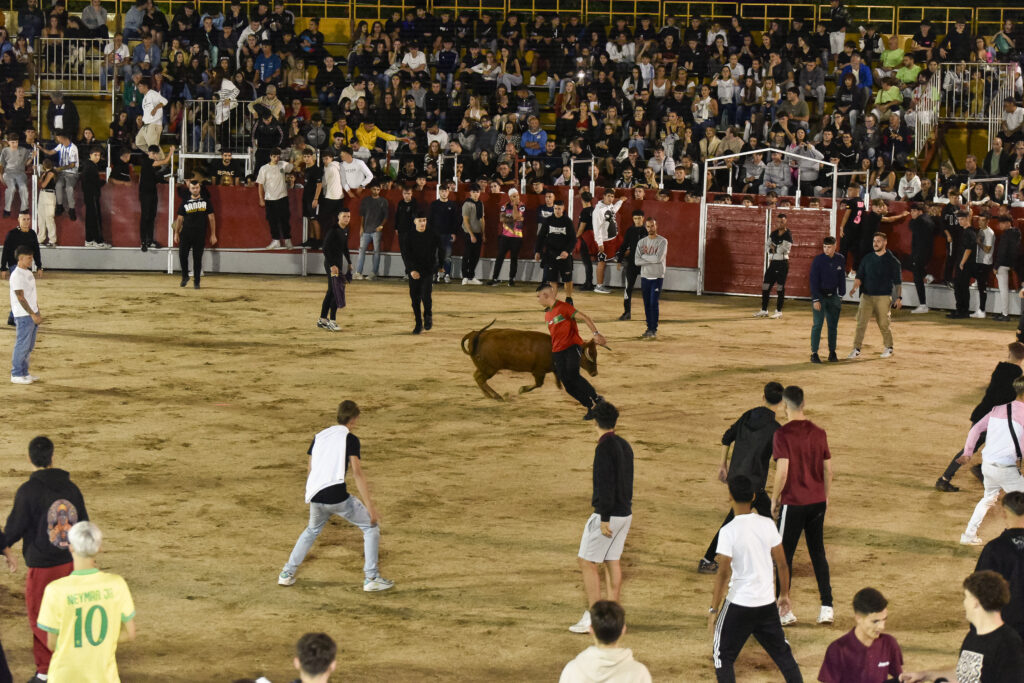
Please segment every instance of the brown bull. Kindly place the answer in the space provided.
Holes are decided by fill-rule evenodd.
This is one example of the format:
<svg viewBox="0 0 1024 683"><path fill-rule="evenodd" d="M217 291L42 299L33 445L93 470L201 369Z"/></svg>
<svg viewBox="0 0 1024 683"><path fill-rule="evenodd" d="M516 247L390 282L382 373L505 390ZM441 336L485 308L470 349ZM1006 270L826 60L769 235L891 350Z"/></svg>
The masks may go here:
<svg viewBox="0 0 1024 683"><path fill-rule="evenodd" d="M488 380L501 370L510 370L518 372L527 372L533 375L536 384L522 386L518 392L524 393L542 386L546 374L553 371L550 335L544 333L509 329L488 329L494 324L494 320L480 330L467 333L461 343L463 352L471 356L476 368L474 379L486 396L499 400L504 398L487 384ZM585 345L579 366L593 376L597 375L597 354L595 341L591 340ZM556 384L561 389L561 384L556 375Z"/></svg>

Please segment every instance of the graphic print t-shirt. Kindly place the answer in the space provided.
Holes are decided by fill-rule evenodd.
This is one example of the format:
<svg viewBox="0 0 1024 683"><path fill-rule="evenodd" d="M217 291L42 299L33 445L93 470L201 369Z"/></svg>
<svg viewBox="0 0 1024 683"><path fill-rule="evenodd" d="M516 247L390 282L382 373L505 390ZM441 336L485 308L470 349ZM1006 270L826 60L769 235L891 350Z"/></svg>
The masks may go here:
<svg viewBox="0 0 1024 683"><path fill-rule="evenodd" d="M201 233L205 232L208 222L207 216L213 213L213 209L208 200L201 196L197 198L188 197L178 208L177 215L183 217L183 232L197 232Z"/></svg>
<svg viewBox="0 0 1024 683"><path fill-rule="evenodd" d="M1020 636L1005 624L990 633L980 636L972 629L965 638L962 645L956 671L958 683L1024 683L1024 652Z"/></svg>

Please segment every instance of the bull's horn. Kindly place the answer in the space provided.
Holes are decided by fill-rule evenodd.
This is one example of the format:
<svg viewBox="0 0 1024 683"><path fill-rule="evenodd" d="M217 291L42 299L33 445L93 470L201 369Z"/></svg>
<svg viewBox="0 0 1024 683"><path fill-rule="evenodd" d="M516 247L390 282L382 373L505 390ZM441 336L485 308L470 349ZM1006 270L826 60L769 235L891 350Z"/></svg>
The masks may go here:
<svg viewBox="0 0 1024 683"><path fill-rule="evenodd" d="M584 355L587 360L591 362L596 362L591 349L588 345L584 350Z"/></svg>
<svg viewBox="0 0 1024 683"><path fill-rule="evenodd" d="M604 344L599 345L609 351L611 351L611 347L605 344Z"/></svg>

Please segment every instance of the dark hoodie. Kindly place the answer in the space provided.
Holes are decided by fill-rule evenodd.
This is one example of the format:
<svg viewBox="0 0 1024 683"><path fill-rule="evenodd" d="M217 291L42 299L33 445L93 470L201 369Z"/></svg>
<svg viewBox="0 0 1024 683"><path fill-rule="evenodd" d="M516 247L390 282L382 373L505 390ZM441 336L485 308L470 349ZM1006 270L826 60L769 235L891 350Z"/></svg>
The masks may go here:
<svg viewBox="0 0 1024 683"><path fill-rule="evenodd" d="M83 498L77 486L71 482L69 473L61 469L47 468L35 471L17 491L12 509L4 529L5 547L9 547L23 539L23 555L27 566L33 568L48 568L72 562L67 535L68 530L77 522L89 520Z"/></svg>
<svg viewBox="0 0 1024 683"><path fill-rule="evenodd" d="M734 444L728 475L729 480L738 475L749 477L758 492L765 489L769 466L773 450L773 441L774 433L780 426L773 410L760 406L746 412L723 434L722 445Z"/></svg>
<svg viewBox="0 0 1024 683"><path fill-rule="evenodd" d="M976 571L987 570L995 571L1004 577L1010 585L1011 600L1002 612L1004 622L1024 637L1024 528L1008 528L999 536L991 541L983 548L976 567Z"/></svg>

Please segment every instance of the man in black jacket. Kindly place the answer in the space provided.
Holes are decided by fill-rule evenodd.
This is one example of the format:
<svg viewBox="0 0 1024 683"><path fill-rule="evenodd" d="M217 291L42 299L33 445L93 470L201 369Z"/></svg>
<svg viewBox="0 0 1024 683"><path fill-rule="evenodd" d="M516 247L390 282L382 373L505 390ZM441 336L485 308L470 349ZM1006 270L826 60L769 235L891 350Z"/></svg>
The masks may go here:
<svg viewBox="0 0 1024 683"><path fill-rule="evenodd" d="M632 519L633 471L633 453L629 443L614 432L619 414L614 405L600 400L592 409L598 434L592 473L593 488L592 501L594 511L585 525L578 555L588 607L579 622L568 629L575 633L588 633L591 623L589 607L601 599L600 575L599 566L606 563L610 577L606 599L619 602L622 582L620 559Z"/></svg>
<svg viewBox="0 0 1024 683"><path fill-rule="evenodd" d="M725 483L737 476L747 477L753 484L756 494L752 505L758 514L771 518L771 501L765 490L773 449L774 433L780 426L777 417L777 413L782 403L783 385L774 381L766 384L763 392L764 404L747 411L724 432L721 442L723 446L722 460L718 473L719 480ZM715 574L719 568L715 558L719 537L717 531L704 556L698 563L698 572L704 574ZM721 527L729 523L735 516L731 509ZM728 460L730 448L732 446L732 460Z"/></svg>
<svg viewBox="0 0 1024 683"><path fill-rule="evenodd" d="M857 312L857 322L853 345L853 349L847 357L850 361L861 356L861 347L868 323L871 318L875 318L882 336L884 347L881 358L890 358L893 354L893 338L890 328L889 312L892 306L902 310L902 269L898 260L887 248L887 236L881 232L876 232L873 237L872 250L863 257L850 295L855 295L859 289L861 294Z"/></svg>
<svg viewBox="0 0 1024 683"><path fill-rule="evenodd" d="M1015 342L1008 345L1008 357L997 364L991 375L989 384L981 400L971 413L970 418L972 426L984 418L995 406L1009 403L1015 399L1017 393L1013 387L1013 381L1022 375L1022 364L1024 364L1024 343ZM953 458L934 486L937 490L945 492L958 492L959 488L951 484L951 480L961 466L958 460L963 454L962 448ZM982 479L981 465L976 465L971 468L973 474L980 480ZM979 443L984 442L985 434L979 436Z"/></svg>
<svg viewBox="0 0 1024 683"><path fill-rule="evenodd" d="M322 303L321 311L317 326L322 329L336 331L340 329L336 323L337 309L345 307L345 281L351 278L351 260L348 254L348 239L351 214L347 207L341 207L336 220L327 227L322 246L324 264L328 279L328 287ZM345 259L348 259L348 271L343 270Z"/></svg>
<svg viewBox="0 0 1024 683"><path fill-rule="evenodd" d="M435 271L439 239L435 231L427 229L427 216L420 210L414 218L414 230L407 236L406 251L403 257L409 282L410 297L415 319L413 334L419 334L425 329L429 331L432 327L432 275Z"/></svg>
<svg viewBox="0 0 1024 683"><path fill-rule="evenodd" d="M111 246L104 241L102 233L101 206L101 188L106 182L101 176L99 165L102 155L102 149L97 146L88 150L88 158L81 163L80 179L85 207L85 240L87 246L91 245L101 249Z"/></svg>
<svg viewBox="0 0 1024 683"><path fill-rule="evenodd" d="M926 214L923 207L917 203L912 203L909 208L911 219L909 226L912 240L911 245L911 268L918 300L918 306L911 311L917 314L926 313L930 310L926 302L926 270L933 253L936 228L931 216Z"/></svg>
<svg viewBox="0 0 1024 683"><path fill-rule="evenodd" d="M402 200L397 203L395 209L395 227L398 238L400 253L405 264L407 258L407 244L409 235L413 232L415 218L420 211L420 207L414 199L411 187L404 187L402 191Z"/></svg>
<svg viewBox="0 0 1024 683"><path fill-rule="evenodd" d="M81 492L71 480L67 471L53 467L53 442L45 436L38 436L29 443L29 459L36 470L16 493L13 506L4 528L4 553L8 558L8 566L12 561L8 551L19 540L23 541L23 555L28 569L26 579L25 598L28 617L33 634L33 652L37 674L35 680L42 680L37 675L47 673L52 652L47 648L47 634L37 627L36 621L45 588L51 582L70 575L74 565L69 549L68 532L77 522L89 520Z"/></svg>
<svg viewBox="0 0 1024 683"><path fill-rule="evenodd" d="M979 557L975 571L990 570L997 572L1006 579L1010 587L1010 601L1002 610L1003 621L1024 638L1024 492L1014 491L1006 494L1002 502L1007 527L1001 535L986 544Z"/></svg>
<svg viewBox="0 0 1024 683"><path fill-rule="evenodd" d="M539 224L535 250L535 261L539 261L543 267L542 281L548 282L557 291L559 281L564 284L567 302L572 304L573 285L572 281L573 261L572 256L576 242L575 231L571 218L565 215L565 206L563 200L558 200L553 203L551 216Z"/></svg>
<svg viewBox="0 0 1024 683"><path fill-rule="evenodd" d="M462 220L460 206L454 201L450 199L450 189L448 184L442 184L438 190L438 197L430 204L428 216L428 227L437 237L437 258L435 262L436 273L435 282L441 282L450 283L451 279L452 263L451 259L453 236L461 231Z"/></svg>
<svg viewBox="0 0 1024 683"><path fill-rule="evenodd" d="M1020 265L1021 232L1014 224L1012 216L1007 214L998 217L999 233L999 238L995 249L994 264L996 271L999 295L998 301L997 314L993 319L1003 322L1010 320L1010 308L1009 304L1011 272L1017 270Z"/></svg>
<svg viewBox="0 0 1024 683"><path fill-rule="evenodd" d="M643 211L637 210L633 212L633 223L627 230L616 254L617 266L618 270L624 270L624 312L617 320L626 321L631 319L631 302L636 281L640 273L640 267L636 265L634 256L636 252L637 242L647 236Z"/></svg>
<svg viewBox="0 0 1024 683"><path fill-rule="evenodd" d="M957 268L954 285L954 293L956 309L945 317L956 319L969 317L970 293L970 284L976 273L976 252L978 244L978 229L972 225L969 211L961 210L956 215L961 231L958 248Z"/></svg>

